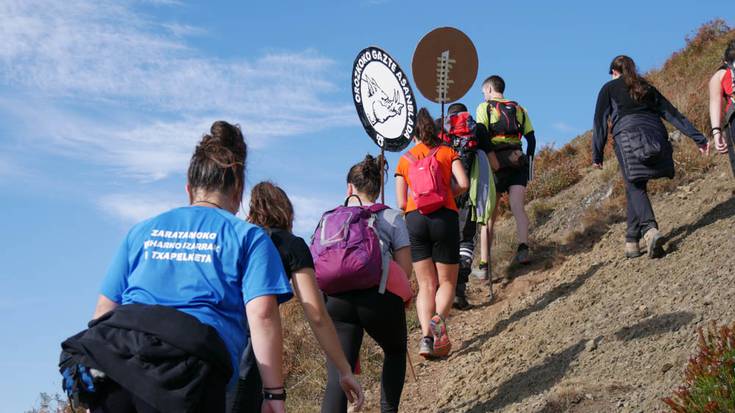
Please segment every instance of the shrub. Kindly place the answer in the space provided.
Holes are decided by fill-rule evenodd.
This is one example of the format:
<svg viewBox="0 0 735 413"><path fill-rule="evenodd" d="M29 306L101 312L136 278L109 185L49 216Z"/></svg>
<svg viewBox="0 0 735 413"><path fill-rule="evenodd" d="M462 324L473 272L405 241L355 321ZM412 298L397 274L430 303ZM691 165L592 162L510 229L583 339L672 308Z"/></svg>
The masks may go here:
<svg viewBox="0 0 735 413"><path fill-rule="evenodd" d="M699 328L698 353L690 359L685 372L685 384L674 391L674 395L663 400L675 413L710 413L735 411L735 322L730 326L717 327L716 323L712 322L705 333L701 327Z"/></svg>
<svg viewBox="0 0 735 413"><path fill-rule="evenodd" d="M685 47L671 56L660 69L650 71L646 76L672 104L691 120L700 131L709 131L710 125L708 110L708 81L722 63L723 53L729 40L735 39L735 32L722 18L707 23L700 27L694 36L687 36Z"/></svg>

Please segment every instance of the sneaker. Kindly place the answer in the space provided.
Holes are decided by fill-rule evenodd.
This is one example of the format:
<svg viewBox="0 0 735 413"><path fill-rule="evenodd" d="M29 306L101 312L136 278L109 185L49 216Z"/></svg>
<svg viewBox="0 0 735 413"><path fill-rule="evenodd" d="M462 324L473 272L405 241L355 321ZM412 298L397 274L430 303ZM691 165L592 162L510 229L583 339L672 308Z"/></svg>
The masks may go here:
<svg viewBox="0 0 735 413"><path fill-rule="evenodd" d="M461 311L467 310L471 308L471 306L465 296L463 296L455 295L452 307Z"/></svg>
<svg viewBox="0 0 735 413"><path fill-rule="evenodd" d="M433 353L434 341L433 337L424 337L420 340L419 347L419 355L427 359L433 357Z"/></svg>
<svg viewBox="0 0 735 413"><path fill-rule="evenodd" d="M658 229L654 228L650 228L644 235L644 239L646 243L647 249L647 254L649 258L657 258L663 256L664 252L662 246L662 237Z"/></svg>
<svg viewBox="0 0 735 413"><path fill-rule="evenodd" d="M484 280L488 279L488 272L489 267L487 262L481 262L477 268L473 270L471 274L475 277L480 280Z"/></svg>
<svg viewBox="0 0 735 413"><path fill-rule="evenodd" d="M516 261L520 264L528 264L530 261L530 252L529 248L526 244L522 243L518 246L518 247L516 255Z"/></svg>
<svg viewBox="0 0 735 413"><path fill-rule="evenodd" d="M449 339L445 322L443 318L440 315L436 314L431 318L431 329L434 335L433 357L443 357L448 355L451 348L451 343Z"/></svg>
<svg viewBox="0 0 735 413"><path fill-rule="evenodd" d="M626 258L630 259L640 257L642 254L640 250L639 243L637 242L626 242L625 245L624 249Z"/></svg>

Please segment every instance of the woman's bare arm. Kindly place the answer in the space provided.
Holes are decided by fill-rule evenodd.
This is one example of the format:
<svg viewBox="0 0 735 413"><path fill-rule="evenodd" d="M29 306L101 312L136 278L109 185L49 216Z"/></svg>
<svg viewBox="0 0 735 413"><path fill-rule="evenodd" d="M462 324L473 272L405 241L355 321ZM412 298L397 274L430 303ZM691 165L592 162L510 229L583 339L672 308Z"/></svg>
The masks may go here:
<svg viewBox="0 0 735 413"><path fill-rule="evenodd" d="M119 304L111 300L100 293L96 307L94 312L93 319L96 319L109 312L115 309Z"/></svg>

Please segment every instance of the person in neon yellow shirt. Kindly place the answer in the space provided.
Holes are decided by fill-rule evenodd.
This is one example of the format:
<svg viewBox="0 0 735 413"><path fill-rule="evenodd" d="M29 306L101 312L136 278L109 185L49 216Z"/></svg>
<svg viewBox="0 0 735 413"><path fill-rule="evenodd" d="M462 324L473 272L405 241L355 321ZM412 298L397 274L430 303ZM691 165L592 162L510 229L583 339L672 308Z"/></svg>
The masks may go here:
<svg viewBox="0 0 735 413"><path fill-rule="evenodd" d="M528 112L517 103L504 97L505 83L501 76L494 75L489 77L483 82L482 89L485 101L479 104L476 111L476 120L488 129L493 151L488 154L495 173L497 195L508 192L511 209L516 221L517 236L519 244L515 260L523 265L531 261L528 243L529 220L524 208L525 203L526 187L533 175L533 159L536 143L534 130ZM481 259L480 268L473 274L482 279L488 277L489 246L492 240L493 227L497 217L497 204L490 226L481 226ZM528 142L525 157L522 152L522 136Z"/></svg>

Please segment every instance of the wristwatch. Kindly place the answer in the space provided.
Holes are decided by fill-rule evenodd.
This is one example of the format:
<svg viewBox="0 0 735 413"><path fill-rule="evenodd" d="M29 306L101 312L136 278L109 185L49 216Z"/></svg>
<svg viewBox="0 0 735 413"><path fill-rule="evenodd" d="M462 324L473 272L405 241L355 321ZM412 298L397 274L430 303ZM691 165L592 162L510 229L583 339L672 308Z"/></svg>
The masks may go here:
<svg viewBox="0 0 735 413"><path fill-rule="evenodd" d="M266 390L263 390L263 399L267 401L268 400L276 400L285 401L286 399L286 391L287 390L283 389L283 392L279 394L271 393Z"/></svg>

